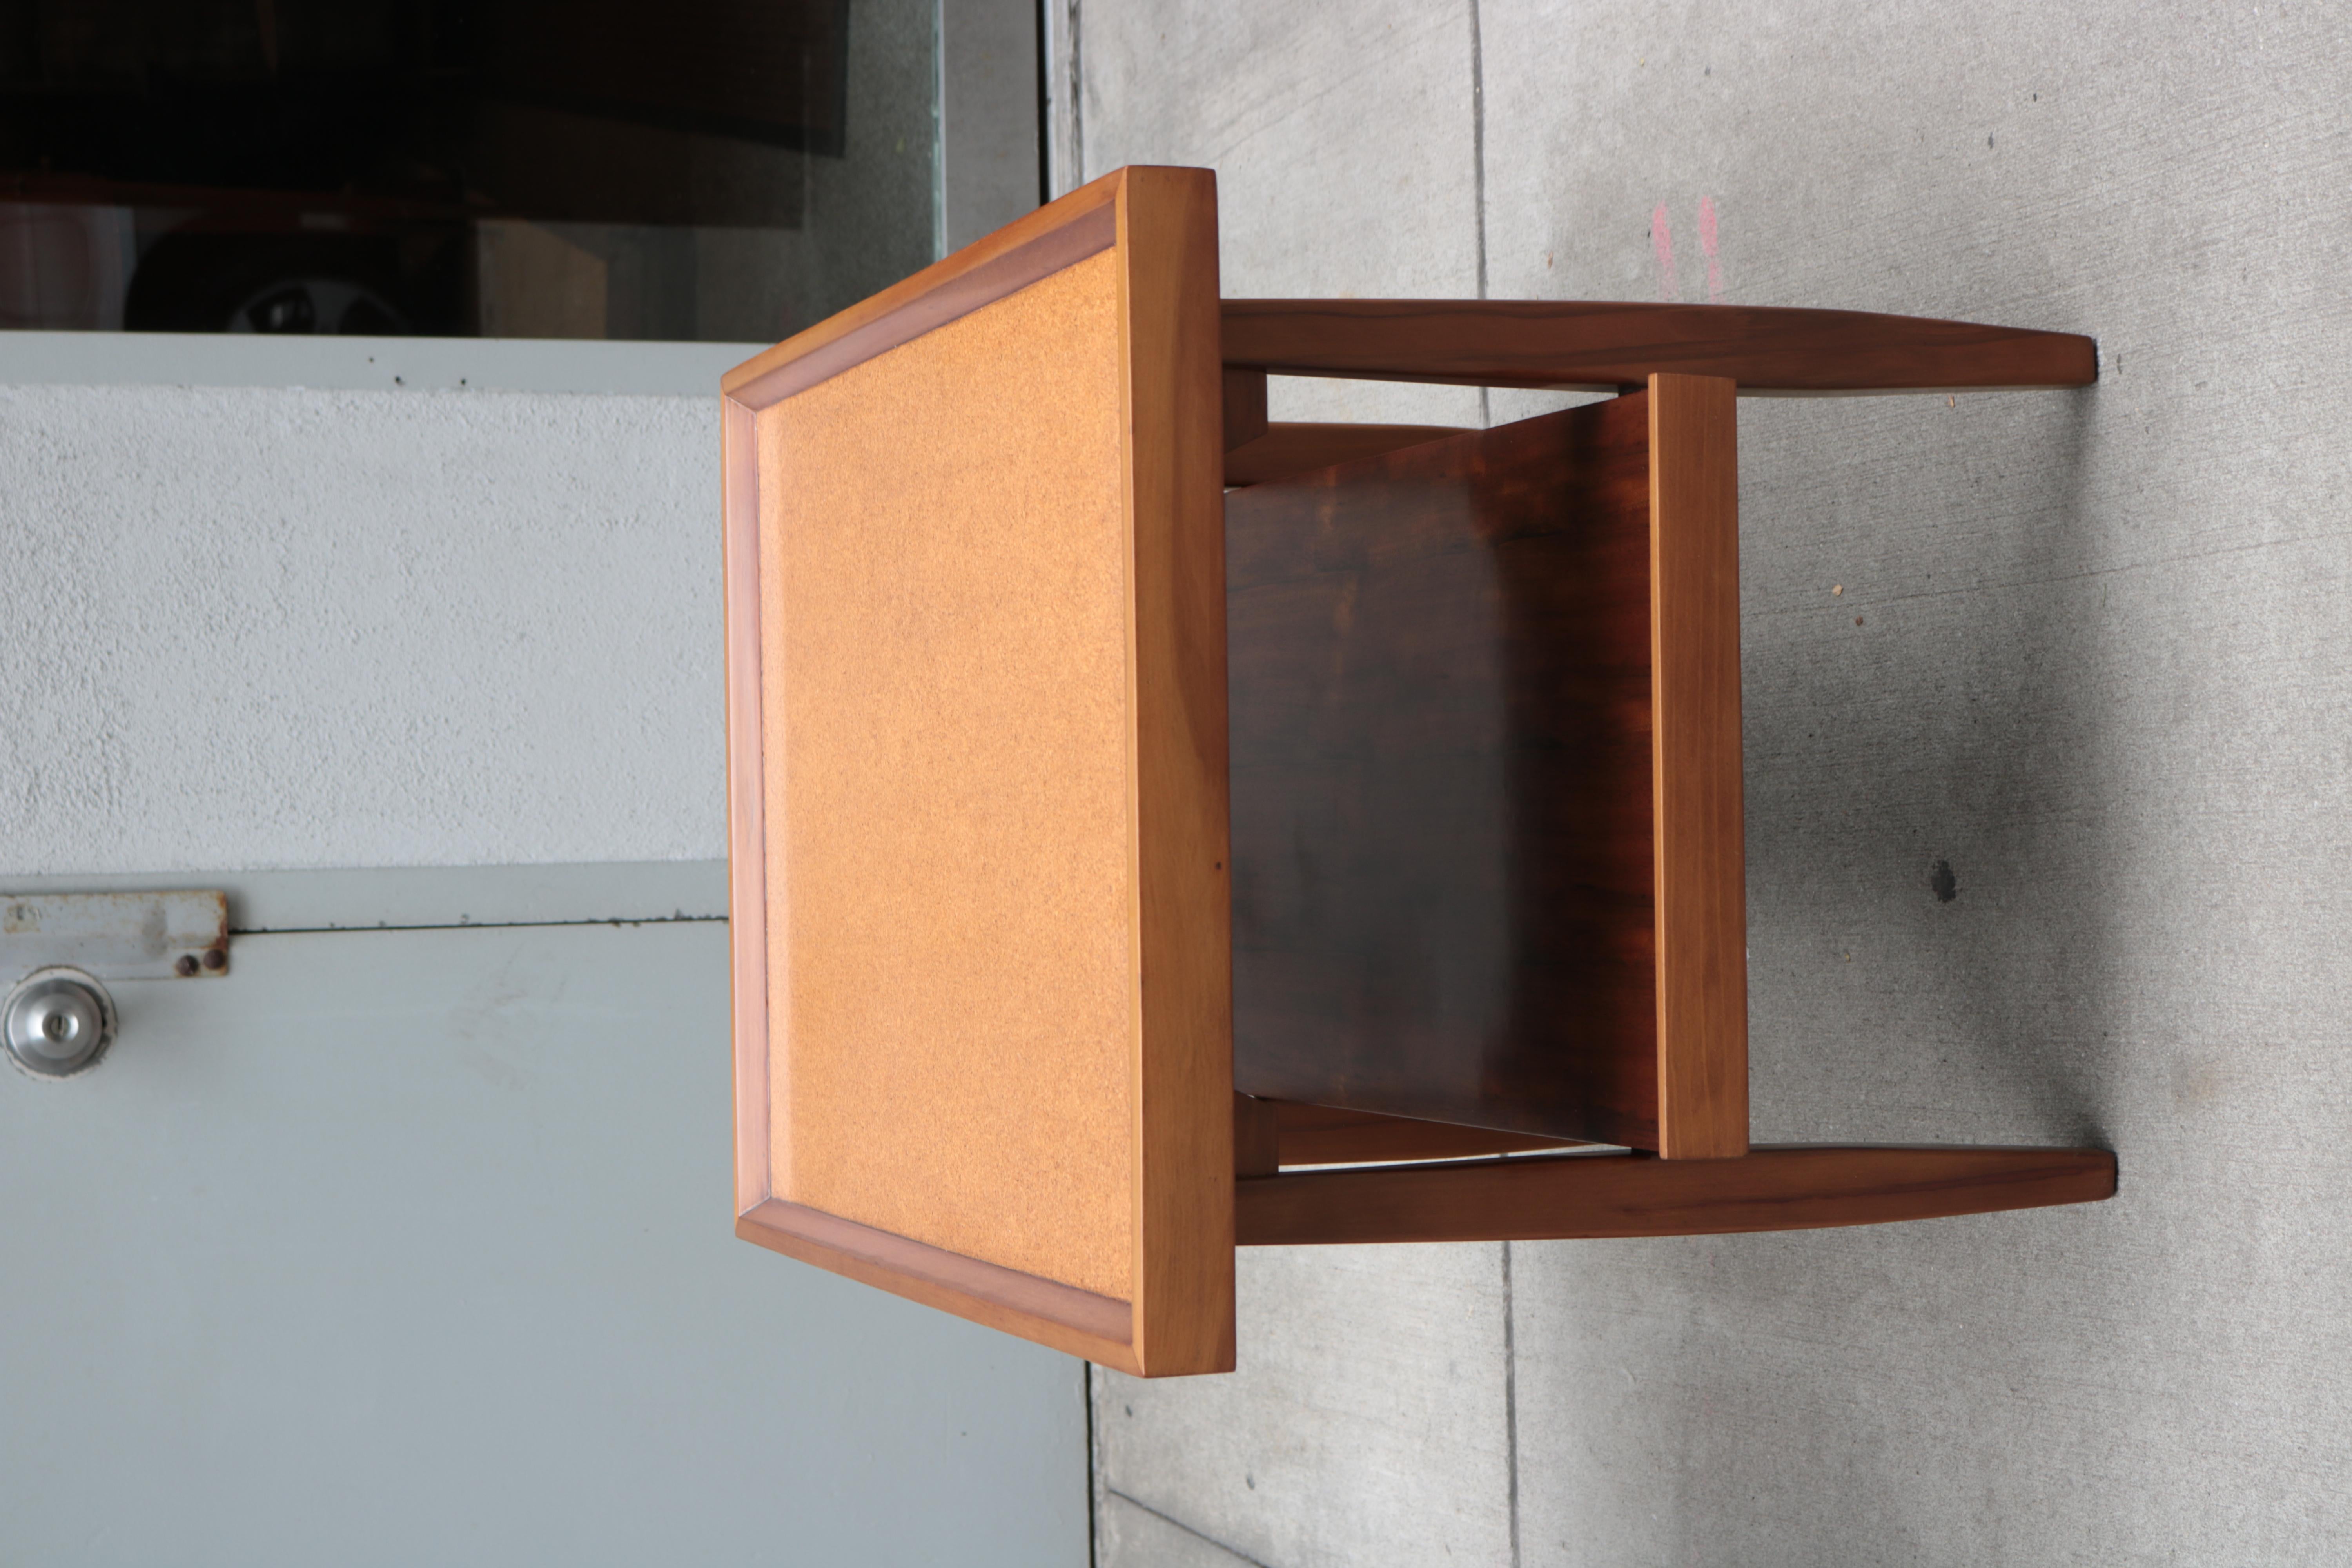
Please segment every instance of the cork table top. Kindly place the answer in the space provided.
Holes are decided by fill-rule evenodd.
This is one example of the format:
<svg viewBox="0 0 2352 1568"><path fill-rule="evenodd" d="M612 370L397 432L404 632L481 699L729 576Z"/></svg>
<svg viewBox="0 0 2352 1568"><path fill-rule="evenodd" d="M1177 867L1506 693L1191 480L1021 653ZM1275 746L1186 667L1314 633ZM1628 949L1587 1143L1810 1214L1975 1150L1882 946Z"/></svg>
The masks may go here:
<svg viewBox="0 0 2352 1568"><path fill-rule="evenodd" d="M1128 169L1095 184L732 372L725 380L732 900L740 1233L764 1245L1125 1370L1155 1374L1232 1365L1231 1075L1218 321L1213 178L1202 170Z"/></svg>

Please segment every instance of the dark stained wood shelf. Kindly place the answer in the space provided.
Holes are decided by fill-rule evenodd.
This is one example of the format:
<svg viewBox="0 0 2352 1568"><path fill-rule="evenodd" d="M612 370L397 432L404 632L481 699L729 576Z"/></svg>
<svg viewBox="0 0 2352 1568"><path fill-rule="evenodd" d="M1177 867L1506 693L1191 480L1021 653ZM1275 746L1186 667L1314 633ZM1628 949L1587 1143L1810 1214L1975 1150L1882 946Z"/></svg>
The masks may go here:
<svg viewBox="0 0 2352 1568"><path fill-rule="evenodd" d="M1329 1106L1256 1099L1236 1095L1237 1173L1270 1175L1282 1167L1463 1159L1519 1152L1588 1146L1575 1140L1564 1140L1432 1121L1380 1115Z"/></svg>
<svg viewBox="0 0 2352 1568"><path fill-rule="evenodd" d="M1426 426L1260 422L1257 435L1228 449L1224 466L1225 484L1236 488L1300 474L1465 433L1461 427Z"/></svg>

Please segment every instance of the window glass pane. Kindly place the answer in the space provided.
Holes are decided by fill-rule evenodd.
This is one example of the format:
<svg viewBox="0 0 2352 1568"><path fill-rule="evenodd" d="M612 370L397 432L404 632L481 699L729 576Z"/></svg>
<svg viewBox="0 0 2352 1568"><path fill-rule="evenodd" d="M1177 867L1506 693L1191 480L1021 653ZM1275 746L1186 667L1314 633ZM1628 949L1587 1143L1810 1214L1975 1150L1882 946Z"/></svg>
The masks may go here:
<svg viewBox="0 0 2352 1568"><path fill-rule="evenodd" d="M940 63L935 0L0 0L0 328L775 341L919 268L938 254Z"/></svg>

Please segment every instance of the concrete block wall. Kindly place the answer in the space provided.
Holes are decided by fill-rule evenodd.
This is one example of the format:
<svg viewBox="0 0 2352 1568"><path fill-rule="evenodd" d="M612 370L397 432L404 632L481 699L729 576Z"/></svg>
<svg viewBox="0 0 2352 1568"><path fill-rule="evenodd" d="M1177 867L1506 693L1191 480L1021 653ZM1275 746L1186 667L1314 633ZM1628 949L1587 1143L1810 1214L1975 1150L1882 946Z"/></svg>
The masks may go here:
<svg viewBox="0 0 2352 1568"><path fill-rule="evenodd" d="M10 542L11 570L0 575L0 872L13 875L720 859L725 854L716 398L531 392L126 384L0 384L0 528Z"/></svg>
<svg viewBox="0 0 2352 1568"><path fill-rule="evenodd" d="M1065 183L1132 161L1210 164L1219 170L1226 293L1699 300L1881 310L2082 331L2102 342L2103 381L2091 392L1742 405L1743 605L1755 1131L1761 1141L2103 1142L2121 1154L2121 1195L2095 1207L1784 1237L1244 1254L1240 1372L1224 1381L1095 1380L1098 1551L1105 1565L2334 1563L2352 1554L2352 1110L2338 1085L2352 1059L2352 911L2340 887L2352 805L2352 552L2344 277L2352 130L2341 102L2352 25L2340 8L1564 3L1517 0L1286 5L1057 0ZM1277 382L1276 416L1502 422L1559 403L1533 395Z"/></svg>

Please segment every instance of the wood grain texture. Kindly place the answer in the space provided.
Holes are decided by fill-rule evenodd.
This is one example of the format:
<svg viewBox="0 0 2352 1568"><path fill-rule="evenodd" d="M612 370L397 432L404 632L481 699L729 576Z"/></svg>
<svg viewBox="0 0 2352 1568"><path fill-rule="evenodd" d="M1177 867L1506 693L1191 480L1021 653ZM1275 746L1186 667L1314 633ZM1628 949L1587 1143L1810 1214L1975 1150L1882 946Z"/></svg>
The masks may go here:
<svg viewBox="0 0 2352 1568"><path fill-rule="evenodd" d="M1237 1184L1237 1240L1242 1246L1622 1237L1786 1230L1885 1223L2096 1201L2116 1190L2116 1157L2102 1150L1975 1147L1784 1146L1758 1148L1741 1159L1674 1162L1643 1154L1585 1154L1295 1173L1245 1180Z"/></svg>
<svg viewBox="0 0 2352 1568"><path fill-rule="evenodd" d="M2086 385L2097 379L2097 345L2080 335L1864 312L1724 305L1551 301L1310 300L1240 300L1224 301L1223 359L1284 374L1591 391L1639 386L1657 372L1718 376L1736 381L1743 395L2011 389Z"/></svg>
<svg viewBox="0 0 2352 1568"><path fill-rule="evenodd" d="M1215 178L1208 170L1129 168L1118 202L1129 535L1135 1006L1134 1150L1136 1359L1148 1375L1227 1371L1234 1364L1233 1247L1233 1073L1225 580L1223 501L1223 405L1218 347L1219 298Z"/></svg>
<svg viewBox="0 0 2352 1568"><path fill-rule="evenodd" d="M961 1256L784 1200L769 1199L738 1216L739 1237L930 1306L1133 1373L1139 1370L1130 1344L1130 1304Z"/></svg>
<svg viewBox="0 0 2352 1568"><path fill-rule="evenodd" d="M730 374L725 426L736 1010L740 1232L752 1240L1145 1376L1232 1366L1231 1106L1221 488L1223 437L1213 178L1204 171L1128 170L1108 177Z"/></svg>
<svg viewBox="0 0 2352 1568"><path fill-rule="evenodd" d="M1748 1146L1748 1104L1736 415L1734 385L1719 378L1660 374L1649 379L1650 612L1659 1152L1669 1158L1717 1158L1742 1154Z"/></svg>
<svg viewBox="0 0 2352 1568"><path fill-rule="evenodd" d="M1457 1160L1518 1152L1574 1146L1577 1142L1285 1101L1250 1101L1271 1110L1276 1167L1431 1160ZM1240 1174L1272 1174L1273 1168L1255 1171L1236 1167Z"/></svg>
<svg viewBox="0 0 2352 1568"><path fill-rule="evenodd" d="M1275 1174L1280 1168L1280 1136L1276 1102L1236 1093L1234 1097L1234 1120L1235 1174L1241 1177Z"/></svg>
<svg viewBox="0 0 2352 1568"><path fill-rule="evenodd" d="M1268 427L1266 376L1264 372L1248 367L1227 366L1223 369L1223 442L1227 452L1256 441L1265 436Z"/></svg>
<svg viewBox="0 0 2352 1568"><path fill-rule="evenodd" d="M1261 434L1248 444L1229 449L1225 460L1225 484L1234 488L1297 475L1465 433L1461 426L1277 422L1261 424Z"/></svg>
<svg viewBox="0 0 2352 1568"><path fill-rule="evenodd" d="M1649 422L1646 392L1231 492L1226 496L1234 792L1235 1087L1251 1095L1547 1136L1654 1147L1658 1086L1653 922Z"/></svg>

